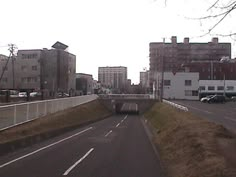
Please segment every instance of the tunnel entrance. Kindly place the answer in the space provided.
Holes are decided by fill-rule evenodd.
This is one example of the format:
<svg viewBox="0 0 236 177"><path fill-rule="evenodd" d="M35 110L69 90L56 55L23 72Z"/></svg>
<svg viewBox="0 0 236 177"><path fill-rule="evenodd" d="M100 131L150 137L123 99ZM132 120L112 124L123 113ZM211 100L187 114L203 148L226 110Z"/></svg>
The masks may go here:
<svg viewBox="0 0 236 177"><path fill-rule="evenodd" d="M139 108L137 103L117 103L115 106L115 110L117 114L139 114Z"/></svg>

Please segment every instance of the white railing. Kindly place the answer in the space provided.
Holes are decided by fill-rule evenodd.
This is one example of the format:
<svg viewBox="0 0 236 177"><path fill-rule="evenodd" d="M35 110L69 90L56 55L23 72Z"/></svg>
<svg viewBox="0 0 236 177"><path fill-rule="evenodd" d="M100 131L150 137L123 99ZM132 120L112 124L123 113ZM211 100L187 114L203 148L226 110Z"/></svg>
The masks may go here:
<svg viewBox="0 0 236 177"><path fill-rule="evenodd" d="M163 98L163 102L168 104L176 108L186 112L188 111L188 108L184 106L171 102L167 100L164 100Z"/></svg>
<svg viewBox="0 0 236 177"><path fill-rule="evenodd" d="M47 100L41 101L28 102L19 104L14 104L10 105L0 106L0 131L15 126L31 121L43 116L60 111L65 110L65 109L89 102L98 98L98 96L96 95L87 95L85 96L81 96L64 98Z"/></svg>

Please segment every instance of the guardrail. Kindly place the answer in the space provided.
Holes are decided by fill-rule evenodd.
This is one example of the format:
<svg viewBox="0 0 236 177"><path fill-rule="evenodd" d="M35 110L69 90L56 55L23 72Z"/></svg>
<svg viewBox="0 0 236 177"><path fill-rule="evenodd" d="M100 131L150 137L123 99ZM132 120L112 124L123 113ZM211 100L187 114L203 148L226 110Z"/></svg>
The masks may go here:
<svg viewBox="0 0 236 177"><path fill-rule="evenodd" d="M168 104L176 108L186 112L188 111L188 108L184 106L171 102L167 100L164 100L163 98L163 102Z"/></svg>
<svg viewBox="0 0 236 177"><path fill-rule="evenodd" d="M96 95L87 95L85 96L81 96L64 98L48 100L40 101L28 102L24 103L1 106L0 107L0 131L31 121L49 114L57 112L72 107L89 102L98 98L98 96Z"/></svg>

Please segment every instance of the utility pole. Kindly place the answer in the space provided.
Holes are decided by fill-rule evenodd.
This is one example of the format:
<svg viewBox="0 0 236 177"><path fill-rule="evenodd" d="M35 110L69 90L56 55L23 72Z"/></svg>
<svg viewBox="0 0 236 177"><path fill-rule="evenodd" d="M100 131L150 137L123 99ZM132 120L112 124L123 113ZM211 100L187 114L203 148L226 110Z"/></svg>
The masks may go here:
<svg viewBox="0 0 236 177"><path fill-rule="evenodd" d="M164 52L165 45L165 38L163 38L163 43L161 53L161 91L160 95L161 99L160 100L162 103L163 99L163 95L164 89L163 91L164 87L164 59L165 51Z"/></svg>
<svg viewBox="0 0 236 177"><path fill-rule="evenodd" d="M17 49L16 45L12 44L7 45L9 46L9 49L12 62L12 79L13 79L12 83L13 81L12 85L12 89L15 89L15 69L14 65L15 59L15 50Z"/></svg>
<svg viewBox="0 0 236 177"><path fill-rule="evenodd" d="M12 60L12 67L13 81L13 90L15 87L15 78L14 67L15 53L15 49L17 49L16 45L12 44L7 45L9 46L9 49L8 49L10 52L9 56L5 65L1 74L0 79L0 84L1 82L1 81L5 72L10 59Z"/></svg>

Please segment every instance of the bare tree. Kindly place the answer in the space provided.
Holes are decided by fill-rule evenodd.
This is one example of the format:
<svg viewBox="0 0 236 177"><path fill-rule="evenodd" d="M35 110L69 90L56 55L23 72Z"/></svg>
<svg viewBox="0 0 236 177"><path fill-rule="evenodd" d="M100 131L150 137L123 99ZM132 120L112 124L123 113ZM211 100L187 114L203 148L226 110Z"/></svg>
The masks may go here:
<svg viewBox="0 0 236 177"><path fill-rule="evenodd" d="M206 8L206 14L201 17L193 18L188 17L187 19L198 20L202 23L202 22L210 20L213 21L213 24L201 35L198 37L202 37L207 35L210 34L217 36L227 37L231 37L234 40L236 40L236 32L228 32L227 34L213 34L213 33L216 29L226 18L232 14L232 13L236 8L236 0L211 0L213 1L209 3L209 7ZM164 0L165 6L167 6L167 0ZM234 23L233 21L232 23ZM234 30L236 31L236 29Z"/></svg>

